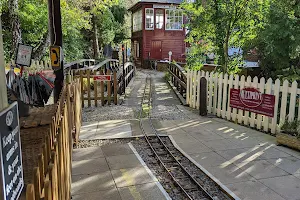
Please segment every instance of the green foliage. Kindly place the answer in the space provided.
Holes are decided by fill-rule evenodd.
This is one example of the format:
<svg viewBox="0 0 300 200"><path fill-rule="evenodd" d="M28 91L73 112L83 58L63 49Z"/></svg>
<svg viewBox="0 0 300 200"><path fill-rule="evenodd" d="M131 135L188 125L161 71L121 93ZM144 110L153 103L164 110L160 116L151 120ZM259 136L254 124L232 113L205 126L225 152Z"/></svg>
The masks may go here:
<svg viewBox="0 0 300 200"><path fill-rule="evenodd" d="M24 43L28 44L29 43L33 46L35 46L39 44L40 40L43 36L48 30L48 14L47 16L48 10L47 3L41 0L25 0L19 2L19 9L20 7L19 15L22 27L22 38L24 42Z"/></svg>
<svg viewBox="0 0 300 200"><path fill-rule="evenodd" d="M290 81L299 80L300 70L300 31L300 1L295 1L273 0L267 13L265 22L259 31L258 37L249 44L248 43L249 48L256 47L260 57L261 62L260 64L264 71L264 76L268 78L270 77L274 79L278 78L287 79Z"/></svg>
<svg viewBox="0 0 300 200"><path fill-rule="evenodd" d="M283 133L300 138L300 121L295 120L290 122L287 119L282 126L281 129Z"/></svg>
<svg viewBox="0 0 300 200"><path fill-rule="evenodd" d="M169 72L166 72L164 76L164 77L166 81L170 81L171 80L171 76Z"/></svg>
<svg viewBox="0 0 300 200"><path fill-rule="evenodd" d="M187 26L189 30L187 41L192 45L190 53L188 57L188 61L191 66L196 68L201 67L201 63L205 62L206 55L213 53L216 57L216 64L221 65L223 70L221 71L231 73L236 72L237 68L241 65L242 58L230 57L227 50L231 47L238 47L243 48L247 41L251 40L257 37L257 30L261 25L263 17L263 11L270 1L266 0L208 0L203 4L201 0L194 3L184 3L182 6L189 20Z"/></svg>
<svg viewBox="0 0 300 200"><path fill-rule="evenodd" d="M66 62L84 58L90 58L93 47L93 42L92 16L95 16L97 25L98 37L100 46L104 46L105 44L118 43L127 38L124 29L125 17L127 10L121 5L119 0L94 0L96 1L84 0L73 1L65 0L61 0L62 27L63 33L63 48ZM48 47L50 43L45 43L48 31L48 0L17 0L19 5L18 15L20 19L23 43L33 46L35 50L43 43ZM0 8L3 27L4 41L4 47L6 59L8 60L14 57L11 52L12 36L11 24L10 24L8 4L7 2L12 0L0 0ZM39 53L44 55L44 57L48 57L48 52L43 50L43 51Z"/></svg>

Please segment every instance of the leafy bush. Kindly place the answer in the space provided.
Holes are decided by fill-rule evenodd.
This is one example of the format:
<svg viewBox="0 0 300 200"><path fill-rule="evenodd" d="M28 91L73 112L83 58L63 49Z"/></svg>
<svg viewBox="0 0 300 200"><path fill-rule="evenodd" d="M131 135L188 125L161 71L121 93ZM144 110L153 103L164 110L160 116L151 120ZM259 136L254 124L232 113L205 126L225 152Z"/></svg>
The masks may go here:
<svg viewBox="0 0 300 200"><path fill-rule="evenodd" d="M300 120L296 120L289 122L291 121L286 120L284 124L282 125L281 129L283 133L293 136L298 137L296 138L300 139Z"/></svg>
<svg viewBox="0 0 300 200"><path fill-rule="evenodd" d="M166 81L170 81L171 76L169 72L166 72L164 77Z"/></svg>

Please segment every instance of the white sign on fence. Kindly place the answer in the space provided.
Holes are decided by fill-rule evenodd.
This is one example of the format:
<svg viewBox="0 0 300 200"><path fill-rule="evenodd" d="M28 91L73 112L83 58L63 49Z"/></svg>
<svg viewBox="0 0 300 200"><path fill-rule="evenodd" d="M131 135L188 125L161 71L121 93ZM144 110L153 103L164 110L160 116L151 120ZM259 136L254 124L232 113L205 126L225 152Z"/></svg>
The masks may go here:
<svg viewBox="0 0 300 200"><path fill-rule="evenodd" d="M19 44L18 46L16 60L16 64L23 66L27 66L30 67L31 61L31 57L33 49L33 47L27 45Z"/></svg>
<svg viewBox="0 0 300 200"><path fill-rule="evenodd" d="M274 83L272 79L265 80L263 76L259 81L257 77L252 78L249 75L247 78L244 76L213 73L201 71L187 71L187 89L186 100L190 107L197 109L199 109L200 78L205 76L208 82L207 86L208 94L207 99L208 113L217 115L219 117L232 121L237 122L240 124L248 125L259 130L263 130L268 132L275 133L280 131L280 125L282 125L286 119L292 122L295 118L300 119L300 105L297 95L300 95L300 90L296 81L289 83L286 79L281 85L281 81L278 78ZM272 118L251 112L230 107L230 89L243 89L249 87L257 88L263 94L275 95L274 117Z"/></svg>

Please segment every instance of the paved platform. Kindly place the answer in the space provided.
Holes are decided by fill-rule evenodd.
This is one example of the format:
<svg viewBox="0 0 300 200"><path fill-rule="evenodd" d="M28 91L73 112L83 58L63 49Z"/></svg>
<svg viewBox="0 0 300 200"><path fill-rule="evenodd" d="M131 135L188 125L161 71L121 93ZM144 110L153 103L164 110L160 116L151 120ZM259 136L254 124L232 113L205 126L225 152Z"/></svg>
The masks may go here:
<svg viewBox="0 0 300 200"><path fill-rule="evenodd" d="M196 164L200 165L243 200L300 200L300 152L276 145L276 138L261 132L235 124L219 118L200 117L197 112L182 106L163 79L163 73L154 74L155 93L153 101L152 117L156 118L155 125L162 134L168 134L181 151L189 157ZM159 187L148 176L144 169L131 149L126 146L112 147L108 150L104 148L81 150L74 150L73 173L73 199L156 199L165 199L158 191ZM133 118L139 109L145 80L144 71L139 71L137 76L129 88L130 94L123 104L124 108L117 108L114 114L119 120L109 120L108 113L103 117L104 108L98 108L99 115L87 113L87 119L94 121L83 123L80 139L84 140L129 137L142 135L139 125L139 121ZM156 195L160 196L152 198L151 194Z"/></svg>
<svg viewBox="0 0 300 200"><path fill-rule="evenodd" d="M276 145L276 138L249 128L244 127L218 118L200 118L196 120L175 120L161 121L160 131L169 135L182 151L183 151L192 159L203 167L226 186L239 197L246 200L300 200L300 152L292 150L288 148Z"/></svg>
<svg viewBox="0 0 300 200"><path fill-rule="evenodd" d="M170 199L169 197L155 177L153 175L149 169L137 154L132 146L128 144L113 144L100 147L94 147L78 149L73 149L72 174L72 200L138 200L142 199L149 200Z"/></svg>

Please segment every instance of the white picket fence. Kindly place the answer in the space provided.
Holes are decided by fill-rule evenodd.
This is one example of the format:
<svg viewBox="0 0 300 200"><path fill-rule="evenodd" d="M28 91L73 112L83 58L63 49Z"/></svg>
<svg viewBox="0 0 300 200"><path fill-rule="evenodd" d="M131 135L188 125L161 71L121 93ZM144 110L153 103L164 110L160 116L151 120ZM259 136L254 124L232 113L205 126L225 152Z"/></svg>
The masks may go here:
<svg viewBox="0 0 300 200"><path fill-rule="evenodd" d="M207 83L207 105L208 113L216 115L222 118L261 130L275 134L280 131L280 127L286 119L292 121L296 119L300 119L300 111L299 98L300 90L296 81L290 84L287 80L282 83L278 78L274 83L272 79L265 80L265 77L258 80L257 76L252 79L249 75L248 77L236 75L221 74L210 72L212 73L201 71L187 71L187 89L186 100L190 107L197 109L199 109L200 79L202 77L206 77ZM264 94L270 94L275 95L275 102L274 117L272 118L251 112L245 111L230 107L230 88L238 89L242 89L246 87L254 87L259 89Z"/></svg>
<svg viewBox="0 0 300 200"><path fill-rule="evenodd" d="M50 65L49 61L38 61L32 60L31 63L30 67L25 67L25 70L29 72L33 72L45 70L50 70L52 69ZM16 65L14 60L10 60L12 61L5 63L6 70L7 69L9 69L11 65L12 66L15 67Z"/></svg>

